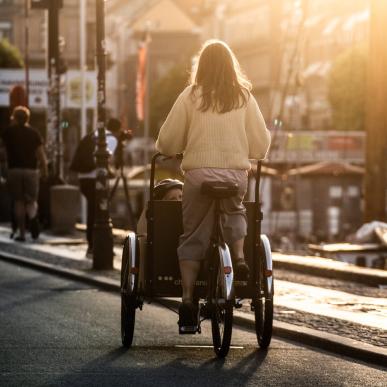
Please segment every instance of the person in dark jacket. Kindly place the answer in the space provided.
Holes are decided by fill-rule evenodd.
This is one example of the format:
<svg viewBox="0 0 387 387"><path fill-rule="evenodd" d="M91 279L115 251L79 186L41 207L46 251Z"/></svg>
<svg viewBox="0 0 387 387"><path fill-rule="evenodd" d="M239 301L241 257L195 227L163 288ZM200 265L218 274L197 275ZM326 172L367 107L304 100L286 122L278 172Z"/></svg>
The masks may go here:
<svg viewBox="0 0 387 387"><path fill-rule="evenodd" d="M70 169L78 174L79 183L81 192L86 199L87 203L86 235L88 244L86 255L88 258L92 258L93 254L93 231L95 220L96 192L96 176L97 178L95 152L97 148L98 132L96 131L88 134L82 138L75 153ZM111 155L114 155L122 132L121 129L121 121L115 118L110 118L107 125L106 136L107 148ZM110 166L109 165L109 172L111 173Z"/></svg>
<svg viewBox="0 0 387 387"><path fill-rule="evenodd" d="M22 242L26 240L25 232L26 228L25 223L26 215L28 216L31 235L33 239L37 239L39 235L39 225L37 213L38 208L37 200L39 188L39 173L38 166L40 166L42 178L47 177L47 161L44 149L43 141L38 131L29 125L29 121L30 113L29 109L23 106L18 106L14 108L12 115L12 124L2 132L1 137L4 143L7 155L8 173L7 184L14 203L15 216L19 233L15 240Z"/></svg>

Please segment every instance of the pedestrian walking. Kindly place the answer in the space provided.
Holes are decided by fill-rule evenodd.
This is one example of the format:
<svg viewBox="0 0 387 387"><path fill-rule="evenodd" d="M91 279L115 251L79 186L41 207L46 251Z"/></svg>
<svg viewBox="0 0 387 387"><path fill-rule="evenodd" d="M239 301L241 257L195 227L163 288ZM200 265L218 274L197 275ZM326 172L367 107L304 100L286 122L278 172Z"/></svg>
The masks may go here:
<svg viewBox="0 0 387 387"><path fill-rule="evenodd" d="M93 231L95 220L96 192L96 179L97 175L95 153L97 149L98 133L97 131L93 131L82 138L75 152L70 168L73 171L78 173L79 184L81 192L87 200L87 211L86 234L88 245L86 256L92 259L93 253ZM107 147L112 156L117 148L118 140L121 134L121 123L118 119L112 118L108 120L106 135ZM109 177L114 177L113 171L109 170Z"/></svg>
<svg viewBox="0 0 387 387"><path fill-rule="evenodd" d="M38 206L37 202L39 187L39 175L38 164L40 167L42 179L47 177L47 161L42 138L37 130L29 126L30 110L23 106L18 106L14 108L11 119L11 125L2 132L1 137L4 143L7 155L8 172L7 181L8 188L14 203L14 213L19 233L14 239L23 243L26 239L26 215L28 219L29 229L33 239L37 239L39 235L40 231L38 216Z"/></svg>
<svg viewBox="0 0 387 387"><path fill-rule="evenodd" d="M213 40L205 43L199 55L196 67L193 71L190 84L179 96L160 130L155 147L162 153L170 156L183 153L182 168L185 173L185 179L182 203L184 232L180 239L178 250L179 263L182 280L182 303L179 308L179 327L197 326L197 303L193 302L194 285L201 265L210 242L210 237L215 217L213 200L201 194L201 186L204 181L220 181L237 183L239 188L238 196L222 200L221 204L223 228L226 241L230 247L236 274L239 278L247 278L249 270L244 258L243 246L247 230L246 211L242 203L247 187L248 171L251 167L249 159L261 159L265 157L270 143L270 136L257 103L250 91L252 86L240 69L237 59L228 46L223 41Z"/></svg>

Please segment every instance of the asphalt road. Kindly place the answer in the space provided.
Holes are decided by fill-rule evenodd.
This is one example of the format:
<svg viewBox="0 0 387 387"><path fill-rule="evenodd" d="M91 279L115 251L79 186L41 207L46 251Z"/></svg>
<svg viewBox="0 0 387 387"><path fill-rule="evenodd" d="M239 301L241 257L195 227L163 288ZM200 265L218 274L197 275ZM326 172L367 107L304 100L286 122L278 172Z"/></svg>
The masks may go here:
<svg viewBox="0 0 387 387"><path fill-rule="evenodd" d="M387 371L381 368L281 340L274 339L268 352L257 350L255 334L235 327L233 333L232 348L226 360L220 360L216 358L211 347L211 338L208 324L204 325L203 334L194 336L178 336L177 331L177 316L165 308L155 305L145 305L143 311L137 313L134 347L129 350L122 349L120 339L120 300L118 296L92 287L0 261L0 386L223 386L383 386L387 386Z"/></svg>

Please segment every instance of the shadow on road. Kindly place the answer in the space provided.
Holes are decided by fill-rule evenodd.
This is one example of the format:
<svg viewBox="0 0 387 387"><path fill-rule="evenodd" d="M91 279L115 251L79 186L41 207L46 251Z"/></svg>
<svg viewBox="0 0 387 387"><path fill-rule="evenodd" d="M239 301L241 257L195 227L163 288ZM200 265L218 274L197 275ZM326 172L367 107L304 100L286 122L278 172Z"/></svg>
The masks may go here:
<svg viewBox="0 0 387 387"><path fill-rule="evenodd" d="M64 375L54 382L54 385L66 386L93 385L132 386L130 385L164 386L219 385L225 386L246 385L265 360L267 351L256 350L241 358L242 352L230 351L230 358L222 359L216 358L211 349L196 351L172 347L161 347L134 347L128 350L124 348L117 348L91 361L78 369Z"/></svg>

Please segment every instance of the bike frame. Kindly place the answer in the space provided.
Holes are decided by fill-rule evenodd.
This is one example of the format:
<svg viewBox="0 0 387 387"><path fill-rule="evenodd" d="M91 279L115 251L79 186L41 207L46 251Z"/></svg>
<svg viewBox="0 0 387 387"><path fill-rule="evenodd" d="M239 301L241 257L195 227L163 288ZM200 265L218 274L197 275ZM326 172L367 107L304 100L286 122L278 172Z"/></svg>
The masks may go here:
<svg viewBox="0 0 387 387"><path fill-rule="evenodd" d="M263 218L263 214L261 210L260 195L259 189L260 187L261 174L262 162L258 161L257 165L255 191L255 197L254 212L255 218L254 225L255 247L253 254L253 265L252 270L254 275L249 277L251 281L257 281L258 289L261 289L261 279L259 273L259 269L257 266L257 264L261 258L259 253L261 248L261 222ZM266 268L266 261L264 264L264 268Z"/></svg>
<svg viewBox="0 0 387 387"><path fill-rule="evenodd" d="M207 259L209 264L208 277L208 295L207 299L210 299L210 295L212 294L213 287L217 285L213 283L214 272L218 267L216 260L217 255L216 252L218 252L220 260L219 264L224 275L224 288L226 292L225 297L226 300L232 300L234 295L233 288L234 274L231 256L229 248L224 239L220 215L220 204L219 199L214 199L215 203L215 221L210 241L211 241L207 255Z"/></svg>

